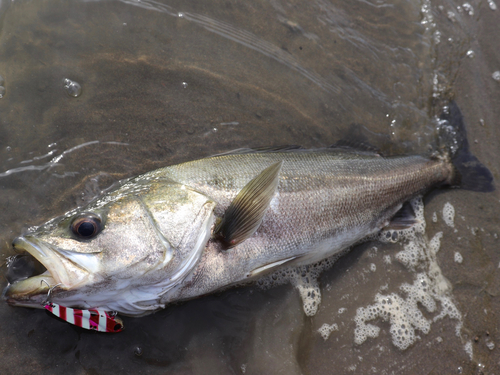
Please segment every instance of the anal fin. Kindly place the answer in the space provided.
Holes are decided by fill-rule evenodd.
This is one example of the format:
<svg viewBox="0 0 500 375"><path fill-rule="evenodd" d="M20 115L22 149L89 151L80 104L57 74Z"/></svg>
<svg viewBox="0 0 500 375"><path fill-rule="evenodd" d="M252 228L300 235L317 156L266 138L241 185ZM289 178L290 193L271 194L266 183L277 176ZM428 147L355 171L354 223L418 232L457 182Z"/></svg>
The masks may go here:
<svg viewBox="0 0 500 375"><path fill-rule="evenodd" d="M383 230L402 230L410 228L420 221L416 219L414 210L409 202L405 202L402 206L400 210L398 210L389 223Z"/></svg>

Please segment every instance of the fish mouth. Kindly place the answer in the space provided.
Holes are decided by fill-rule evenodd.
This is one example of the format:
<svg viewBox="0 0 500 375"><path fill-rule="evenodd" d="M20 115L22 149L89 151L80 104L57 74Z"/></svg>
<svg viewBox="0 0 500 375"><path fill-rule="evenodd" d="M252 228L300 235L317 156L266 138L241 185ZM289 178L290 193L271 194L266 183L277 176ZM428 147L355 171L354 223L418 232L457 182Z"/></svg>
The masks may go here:
<svg viewBox="0 0 500 375"><path fill-rule="evenodd" d="M15 239L13 244L14 249L19 253L29 253L28 257L32 256L36 259L36 263L40 263L39 268L46 269L43 273L28 277L23 277L10 279L8 284L3 293L3 297L7 303L13 306L19 306L37 308L43 308L48 299L49 295L69 289L77 284L75 277L75 266L72 267L73 272L67 271L72 268L66 267L69 260L59 254L57 250L50 245L42 241L32 237L26 236L22 236ZM78 275L78 280L82 280L82 275ZM14 263L9 266L9 272ZM85 272L80 269L80 273Z"/></svg>

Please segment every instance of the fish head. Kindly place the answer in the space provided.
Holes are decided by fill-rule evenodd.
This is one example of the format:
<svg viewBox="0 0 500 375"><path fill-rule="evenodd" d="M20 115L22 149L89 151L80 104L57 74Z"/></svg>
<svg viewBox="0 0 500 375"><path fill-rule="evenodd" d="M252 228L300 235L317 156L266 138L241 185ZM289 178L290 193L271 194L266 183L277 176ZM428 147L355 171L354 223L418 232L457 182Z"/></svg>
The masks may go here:
<svg viewBox="0 0 500 375"><path fill-rule="evenodd" d="M9 304L17 306L42 307L49 300L62 306L85 309L97 308L134 316L144 315L164 307L159 301L162 295L180 283L196 266L209 239L213 227L215 202L206 196L176 182L147 175L129 181L84 207L72 211L45 224L14 240L13 245L18 252L27 251L47 269L44 273L10 283L4 292L4 296Z"/></svg>

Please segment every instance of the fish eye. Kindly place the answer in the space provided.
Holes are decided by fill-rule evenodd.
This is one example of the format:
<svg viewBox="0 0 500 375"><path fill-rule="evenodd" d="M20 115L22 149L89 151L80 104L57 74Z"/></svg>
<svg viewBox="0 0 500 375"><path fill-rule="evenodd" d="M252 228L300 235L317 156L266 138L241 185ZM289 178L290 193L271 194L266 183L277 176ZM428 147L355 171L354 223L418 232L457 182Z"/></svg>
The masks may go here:
<svg viewBox="0 0 500 375"><path fill-rule="evenodd" d="M101 219L95 215L91 214L86 214L76 217L71 224L71 230L77 237L85 239L89 239L95 236L101 231L102 227L101 223Z"/></svg>

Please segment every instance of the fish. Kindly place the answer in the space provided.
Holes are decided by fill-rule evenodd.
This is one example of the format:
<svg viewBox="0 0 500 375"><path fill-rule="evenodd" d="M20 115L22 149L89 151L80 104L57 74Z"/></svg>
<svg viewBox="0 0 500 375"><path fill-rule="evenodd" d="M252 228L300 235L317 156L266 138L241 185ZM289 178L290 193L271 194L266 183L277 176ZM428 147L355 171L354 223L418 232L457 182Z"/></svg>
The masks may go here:
<svg viewBox="0 0 500 375"><path fill-rule="evenodd" d="M42 308L49 294L52 303L72 309L112 311L128 316L140 317L155 312L170 304L199 297L234 286L252 282L276 270L315 264L369 238L387 228L402 229L416 224L406 202L433 189L444 187L456 187L481 192L494 191L493 178L488 169L470 153L462 116L457 105L453 101L438 122L436 149L424 155L387 155L372 149L341 146L306 150L295 146L260 149L243 149L162 168L125 180L87 205L70 211L16 238L12 244L16 251L29 253L47 269L44 273L26 275L18 280L12 278L2 294L9 305Z"/></svg>

